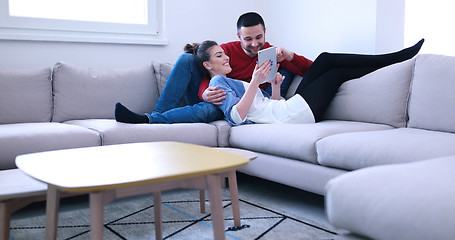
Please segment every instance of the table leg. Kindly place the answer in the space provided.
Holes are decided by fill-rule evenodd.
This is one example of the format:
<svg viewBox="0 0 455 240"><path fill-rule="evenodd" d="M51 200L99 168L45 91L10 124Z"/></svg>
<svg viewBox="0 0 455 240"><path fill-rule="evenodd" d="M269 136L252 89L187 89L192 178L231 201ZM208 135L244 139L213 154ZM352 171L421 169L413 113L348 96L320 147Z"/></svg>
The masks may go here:
<svg viewBox="0 0 455 240"><path fill-rule="evenodd" d="M100 191L102 192L96 192L90 193L90 238L93 240L97 239L102 240L103 238L103 233L104 211L104 192Z"/></svg>
<svg viewBox="0 0 455 240"><path fill-rule="evenodd" d="M205 189L201 189L199 190L200 192L200 211L201 213L205 213Z"/></svg>
<svg viewBox="0 0 455 240"><path fill-rule="evenodd" d="M225 240L224 223L224 219L223 214L221 194L220 177L218 174L207 175L206 178L209 192L210 208L212 217L212 221L214 232L214 236L215 240Z"/></svg>
<svg viewBox="0 0 455 240"><path fill-rule="evenodd" d="M162 210L161 201L162 203L161 196L161 192L154 192L153 195L154 208L155 228L155 235L156 240L161 240L162 238Z"/></svg>
<svg viewBox="0 0 455 240"><path fill-rule="evenodd" d="M235 227L240 227L241 225L240 215L239 204L238 190L237 186L236 173L235 171L230 171L228 174L229 188L233 214L234 222Z"/></svg>
<svg viewBox="0 0 455 240"><path fill-rule="evenodd" d="M58 220L58 216L60 200L60 191L56 188L52 186L49 185L48 188L47 192L46 207L46 239L49 240L55 240L57 237Z"/></svg>
<svg viewBox="0 0 455 240"><path fill-rule="evenodd" d="M3 202L0 202L0 239L8 239L10 238L9 234L10 228L10 212L8 208L7 203Z"/></svg>

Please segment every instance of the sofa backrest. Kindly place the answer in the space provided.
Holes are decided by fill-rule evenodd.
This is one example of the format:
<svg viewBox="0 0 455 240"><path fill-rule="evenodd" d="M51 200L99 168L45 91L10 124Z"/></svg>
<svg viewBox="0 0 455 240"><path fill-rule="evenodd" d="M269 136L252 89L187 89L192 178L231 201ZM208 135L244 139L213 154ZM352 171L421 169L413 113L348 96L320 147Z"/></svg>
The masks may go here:
<svg viewBox="0 0 455 240"><path fill-rule="evenodd" d="M409 118L408 127L432 130L450 132L455 133L455 96L454 92L455 88L455 57L431 54L422 54L417 57L414 77L412 81L409 105Z"/></svg>
<svg viewBox="0 0 455 240"><path fill-rule="evenodd" d="M150 64L143 66L121 69L110 69L81 67L63 63L57 63L54 67L53 74L54 112L52 121L57 122L63 122L68 120L85 119L114 119L114 107L116 102L121 102L131 110L139 113L152 112L159 96L157 82L153 66Z"/></svg>
<svg viewBox="0 0 455 240"><path fill-rule="evenodd" d="M395 127L406 127L407 115L406 115L410 84L413 72L415 62L415 58L403 62L388 66L366 75L358 79L351 80L342 84L326 112L324 118L328 119L367 122L372 123L386 124Z"/></svg>
<svg viewBox="0 0 455 240"><path fill-rule="evenodd" d="M52 97L51 74L51 67L42 67L44 68L26 69L0 69L0 124L35 122L48 122L51 120L52 112Z"/></svg>

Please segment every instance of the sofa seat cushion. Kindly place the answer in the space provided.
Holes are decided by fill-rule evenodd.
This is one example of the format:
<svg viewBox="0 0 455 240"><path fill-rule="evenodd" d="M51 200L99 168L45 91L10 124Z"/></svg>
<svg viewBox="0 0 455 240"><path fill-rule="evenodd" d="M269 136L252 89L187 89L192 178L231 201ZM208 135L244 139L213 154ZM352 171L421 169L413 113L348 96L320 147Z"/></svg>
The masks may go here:
<svg viewBox="0 0 455 240"><path fill-rule="evenodd" d="M392 127L385 125L356 122L328 120L312 124L253 124L237 126L231 128L230 137L230 142L231 146L279 156L318 164L317 163L317 157L315 145L320 139L331 135L348 132L367 131L374 131L378 130L391 129Z"/></svg>
<svg viewBox="0 0 455 240"><path fill-rule="evenodd" d="M75 120L64 122L67 124L82 126L99 132L102 137L102 144L107 145L138 142L171 141L185 142L207 146L217 146L217 127L213 125L204 123L193 123L171 124L130 124L120 123L110 119L89 119L85 120Z"/></svg>
<svg viewBox="0 0 455 240"><path fill-rule="evenodd" d="M17 155L36 152L71 148L95 146L101 145L101 140L100 135L96 132L83 127L59 123L49 122L45 123L28 123L8 124L0 125L0 169L4 169L15 168L15 158Z"/></svg>
<svg viewBox="0 0 455 240"><path fill-rule="evenodd" d="M24 69L0 69L0 124L38 122L47 122L51 121L53 103L52 102L51 68L47 67L42 68Z"/></svg>
<svg viewBox="0 0 455 240"><path fill-rule="evenodd" d="M339 168L349 170L353 170L377 165L403 163L417 161L444 156L455 155L455 135L449 133L407 128L400 128L391 130L365 132L347 133L328 137L321 140L317 143L318 160L321 165Z"/></svg>
<svg viewBox="0 0 455 240"><path fill-rule="evenodd" d="M354 233L366 236L372 239L384 240L397 239L403 240L436 239L455 239L455 229L453 225L455 221L455 189L453 185L455 178L453 171L455 167L455 156L433 159L414 163L379 166L353 171L342 175L329 181L326 187L326 212L329 220L335 227L349 230Z"/></svg>

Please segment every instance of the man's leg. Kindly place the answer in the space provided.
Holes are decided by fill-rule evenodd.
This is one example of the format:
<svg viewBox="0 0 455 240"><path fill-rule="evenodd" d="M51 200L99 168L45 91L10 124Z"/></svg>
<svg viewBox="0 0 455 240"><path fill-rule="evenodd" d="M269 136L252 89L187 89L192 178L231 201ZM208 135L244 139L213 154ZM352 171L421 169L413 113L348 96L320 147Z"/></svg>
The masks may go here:
<svg viewBox="0 0 455 240"><path fill-rule="evenodd" d="M201 102L191 106L186 106L172 109L163 113L159 113L145 114L149 119L149 124L158 123L168 123L166 124L175 123L192 123L205 122L205 123L223 119L224 115L220 109L214 105L210 103L205 102Z"/></svg>
<svg viewBox="0 0 455 240"><path fill-rule="evenodd" d="M198 69L193 55L185 53L180 56L171 72L169 76L165 87L155 107L154 112L163 113L171 109L179 107L183 97L185 96L188 100L195 101L190 98L198 98L197 94L198 94L197 90L199 86L201 75Z"/></svg>

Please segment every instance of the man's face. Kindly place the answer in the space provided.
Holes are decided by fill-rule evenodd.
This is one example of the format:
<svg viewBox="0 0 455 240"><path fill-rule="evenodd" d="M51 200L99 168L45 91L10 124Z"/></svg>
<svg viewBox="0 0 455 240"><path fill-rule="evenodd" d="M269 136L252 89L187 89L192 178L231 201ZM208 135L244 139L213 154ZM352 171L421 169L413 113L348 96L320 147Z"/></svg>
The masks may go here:
<svg viewBox="0 0 455 240"><path fill-rule="evenodd" d="M259 50L260 51L263 47L265 42L265 30L261 23L257 25L248 27L241 27L239 31L238 32L238 36L240 40L243 49L248 55L253 56L257 55Z"/></svg>

